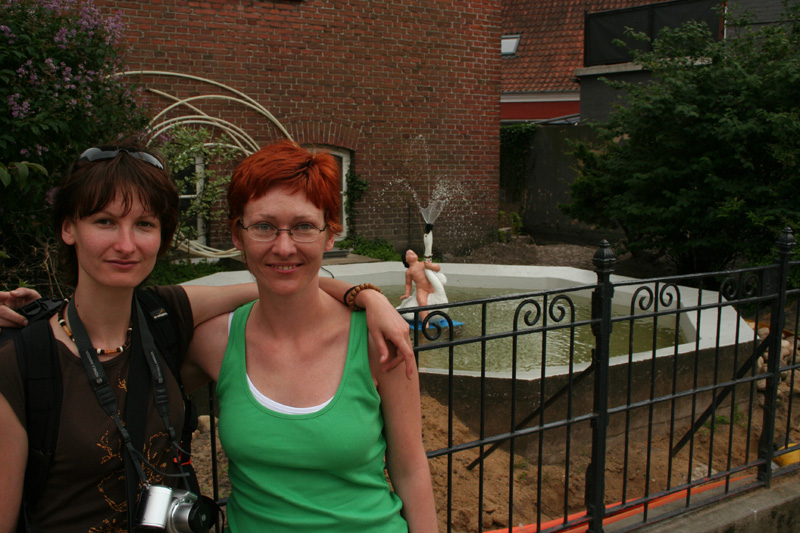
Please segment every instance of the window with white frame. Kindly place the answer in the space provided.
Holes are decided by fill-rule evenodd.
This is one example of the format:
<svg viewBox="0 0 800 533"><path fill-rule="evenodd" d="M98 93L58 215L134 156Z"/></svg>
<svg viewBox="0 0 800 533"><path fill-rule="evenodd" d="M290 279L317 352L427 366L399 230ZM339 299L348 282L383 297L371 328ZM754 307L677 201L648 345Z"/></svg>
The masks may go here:
<svg viewBox="0 0 800 533"><path fill-rule="evenodd" d="M337 240L343 239L347 236L348 232L347 222L345 212L344 203L347 185L346 180L347 173L350 167L351 161L351 155L349 151L342 149L328 146L322 147L333 155L339 164L340 170L340 189L342 204L340 216L343 229Z"/></svg>
<svg viewBox="0 0 800 533"><path fill-rule="evenodd" d="M181 225L185 226L189 226L196 230L196 235L193 239L203 244L207 244L207 231L205 219L201 216L194 215L191 220L186 220L187 212L194 201L202 194L205 181L204 177L205 163L203 156L196 156L193 165L189 165L173 176L179 189Z"/></svg>

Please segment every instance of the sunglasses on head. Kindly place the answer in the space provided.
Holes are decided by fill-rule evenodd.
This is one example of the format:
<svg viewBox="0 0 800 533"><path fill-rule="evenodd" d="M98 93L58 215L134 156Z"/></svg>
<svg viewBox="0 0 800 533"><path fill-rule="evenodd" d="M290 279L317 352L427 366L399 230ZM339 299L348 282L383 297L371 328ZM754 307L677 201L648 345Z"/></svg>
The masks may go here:
<svg viewBox="0 0 800 533"><path fill-rule="evenodd" d="M129 155L153 166L160 170L164 169L163 165L156 157L149 153L141 151L131 151L125 148L109 146L104 146L100 147L93 147L86 150L79 156L78 161L85 160L91 162L115 159L121 151Z"/></svg>

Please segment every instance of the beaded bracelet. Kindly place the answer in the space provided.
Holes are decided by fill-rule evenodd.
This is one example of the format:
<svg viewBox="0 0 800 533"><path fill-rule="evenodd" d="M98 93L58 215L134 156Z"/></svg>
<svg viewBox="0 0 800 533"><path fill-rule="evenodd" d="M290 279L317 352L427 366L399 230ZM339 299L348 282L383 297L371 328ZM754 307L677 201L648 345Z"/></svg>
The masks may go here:
<svg viewBox="0 0 800 533"><path fill-rule="evenodd" d="M365 309L355 304L355 299L358 293L363 290L368 289L374 290L381 294L380 288L370 283L363 283L349 288L344 294L343 299L344 304L354 311L360 311Z"/></svg>

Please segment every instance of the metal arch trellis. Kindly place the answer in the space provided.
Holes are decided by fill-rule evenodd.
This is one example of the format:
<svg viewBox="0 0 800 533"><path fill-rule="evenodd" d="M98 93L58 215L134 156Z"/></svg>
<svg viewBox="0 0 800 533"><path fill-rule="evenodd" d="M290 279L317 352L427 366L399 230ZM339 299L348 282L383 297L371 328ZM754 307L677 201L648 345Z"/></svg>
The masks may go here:
<svg viewBox="0 0 800 533"><path fill-rule="evenodd" d="M144 75L174 77L197 81L220 88L233 94L234 96L222 94L204 94L181 98L154 88L146 87L147 91L173 102L156 114L149 124L147 142L148 146L159 136L177 126L190 125L207 125L224 131L230 138L233 144L207 143L212 146L222 146L241 151L247 156L260 149L258 143L242 128L220 117L208 114L192 103L207 100L223 100L242 105L257 112L266 118L288 139L292 139L291 135L277 119L262 105L244 93L222 83L195 75L164 71L143 70L121 72L120 75ZM234 248L226 250L215 249L195 240L191 240L176 232L174 242L176 249L189 253L195 256L219 259L238 256L240 252ZM182 107L190 109L193 113L170 118L165 118L168 113Z"/></svg>

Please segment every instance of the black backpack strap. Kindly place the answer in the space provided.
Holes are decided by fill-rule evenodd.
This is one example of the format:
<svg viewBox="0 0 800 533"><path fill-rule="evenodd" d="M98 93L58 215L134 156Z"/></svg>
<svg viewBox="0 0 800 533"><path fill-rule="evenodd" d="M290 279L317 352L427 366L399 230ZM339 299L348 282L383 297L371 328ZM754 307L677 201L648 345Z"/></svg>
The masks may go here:
<svg viewBox="0 0 800 533"><path fill-rule="evenodd" d="M169 366L182 388L180 377L180 362L178 358L178 336L176 326L163 301L151 290L137 290L135 294L142 306L149 324L150 330L160 350L162 356Z"/></svg>
<svg viewBox="0 0 800 533"><path fill-rule="evenodd" d="M56 447L62 400L62 387L61 372L55 338L46 320L38 320L23 328L20 334L14 337L19 369L24 387L26 426L29 446L24 485L23 500L23 512L20 516L21 523L28 510L33 507L41 496Z"/></svg>
<svg viewBox="0 0 800 533"><path fill-rule="evenodd" d="M198 417L196 407L190 399L184 388L180 373L180 362L178 358L178 339L177 328L163 301L155 292L148 290L137 290L136 295L143 309L150 327L150 331L161 353L177 382L184 400L184 420L180 443L182 450L187 453L181 453L181 464L184 471L189 474L189 483L193 493L200 495L199 485L191 461L191 441L193 432L198 428Z"/></svg>
<svg viewBox="0 0 800 533"><path fill-rule="evenodd" d="M140 341L133 341L128 374L128 388L125 411L125 425L129 433L133 447L138 450L142 450L145 436L147 408L150 391L148 385L148 369ZM135 519L139 497L139 476L130 453L123 453L124 458L126 490L128 504L127 513L128 532L137 531L135 524ZM132 316L135 331L144 326L138 323L138 318L134 312Z"/></svg>
<svg viewBox="0 0 800 533"><path fill-rule="evenodd" d="M30 325L38 321L48 319L60 309L64 304L66 300L58 299L40 298L20 308L15 311L26 318ZM6 342L14 339L20 335L24 328L18 328L12 327L0 329L0 346Z"/></svg>

